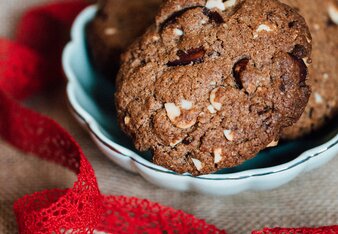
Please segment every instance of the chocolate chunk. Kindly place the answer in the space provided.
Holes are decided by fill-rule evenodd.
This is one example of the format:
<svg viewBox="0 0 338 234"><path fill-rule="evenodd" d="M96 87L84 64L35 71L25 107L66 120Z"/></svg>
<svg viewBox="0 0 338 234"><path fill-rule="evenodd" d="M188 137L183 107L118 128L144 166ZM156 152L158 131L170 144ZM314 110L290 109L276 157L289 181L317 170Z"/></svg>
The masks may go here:
<svg viewBox="0 0 338 234"><path fill-rule="evenodd" d="M218 12L214 11L210 11L209 9L205 8L203 8L203 14L207 16L210 20L211 21L215 22L216 24L220 24L224 23L224 19L222 17Z"/></svg>
<svg viewBox="0 0 338 234"><path fill-rule="evenodd" d="M182 141L183 144L188 145L192 143L194 139L194 138L190 136L186 138Z"/></svg>
<svg viewBox="0 0 338 234"><path fill-rule="evenodd" d="M189 10L197 8L202 8L202 6L193 6L191 7L185 8L179 11L175 12L169 16L169 17L160 24L159 31L162 32L164 28L166 28L168 25L173 24L177 21L177 19L181 16L186 12Z"/></svg>
<svg viewBox="0 0 338 234"><path fill-rule="evenodd" d="M302 58L306 57L308 53L307 52L304 46L297 44L297 46L296 44L290 54L298 58Z"/></svg>
<svg viewBox="0 0 338 234"><path fill-rule="evenodd" d="M291 28L293 28L297 25L297 21L292 21L288 23L288 27Z"/></svg>
<svg viewBox="0 0 338 234"><path fill-rule="evenodd" d="M309 111L308 116L310 119L313 117L314 110L315 109L311 107Z"/></svg>
<svg viewBox="0 0 338 234"><path fill-rule="evenodd" d="M265 106L264 109L257 112L259 114L257 115L262 115L268 113L270 111L271 111L272 108L268 106Z"/></svg>
<svg viewBox="0 0 338 234"><path fill-rule="evenodd" d="M203 58L206 52L204 48L202 47L197 48L190 49L187 51L179 50L177 53L177 57L178 55L179 59L174 61L169 62L168 61L167 66L173 67L171 66L183 66L188 65L192 63L199 63L203 62Z"/></svg>
<svg viewBox="0 0 338 234"><path fill-rule="evenodd" d="M294 61L296 62L299 67L300 71L299 78L299 84L301 87L305 87L306 85L306 83L305 83L308 73L308 69L304 61L299 57L291 53L289 53L289 54Z"/></svg>
<svg viewBox="0 0 338 234"><path fill-rule="evenodd" d="M236 85L238 89L243 89L243 86L241 78L241 74L244 70L245 71L247 64L248 66L249 60L248 58L245 58L240 60L234 65L233 70L233 76L235 79Z"/></svg>

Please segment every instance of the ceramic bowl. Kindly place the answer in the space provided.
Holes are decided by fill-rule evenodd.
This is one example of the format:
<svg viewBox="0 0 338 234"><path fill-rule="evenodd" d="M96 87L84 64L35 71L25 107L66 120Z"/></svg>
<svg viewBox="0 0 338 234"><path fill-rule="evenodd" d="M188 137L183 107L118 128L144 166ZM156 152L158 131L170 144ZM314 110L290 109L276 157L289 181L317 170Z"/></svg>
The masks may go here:
<svg viewBox="0 0 338 234"><path fill-rule="evenodd" d="M268 190L276 188L292 180L302 173L318 167L326 163L338 154L338 123L337 119L329 124L320 131L299 140L287 142L283 142L277 147L263 151L256 157L235 168L223 169L216 173L197 177L186 174L181 175L152 163L152 156L149 152L145 153L138 152L133 146L132 142L118 127L113 97L114 91L114 84L101 76L93 69L86 47L85 30L86 24L95 16L96 6L89 6L76 19L71 32L71 40L64 50L63 57L63 67L68 80L67 93L72 113L78 121L88 132L99 149L116 164L127 170L138 174L151 183L165 188L182 191L192 191L205 194L218 195L231 195L250 190Z"/></svg>

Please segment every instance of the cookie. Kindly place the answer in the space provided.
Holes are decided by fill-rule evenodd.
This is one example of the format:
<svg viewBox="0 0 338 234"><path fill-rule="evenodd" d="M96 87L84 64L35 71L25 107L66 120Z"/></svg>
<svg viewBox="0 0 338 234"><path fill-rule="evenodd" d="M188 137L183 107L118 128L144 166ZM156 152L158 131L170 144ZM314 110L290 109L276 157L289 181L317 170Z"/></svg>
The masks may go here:
<svg viewBox="0 0 338 234"><path fill-rule="evenodd" d="M127 0L102 0L98 2L98 10L94 20L89 23L86 31L88 48L95 68L106 76L113 80L118 70L119 66L120 55L136 38L142 34L145 30L154 20L155 15L162 1L160 0Z"/></svg>
<svg viewBox="0 0 338 234"><path fill-rule="evenodd" d="M310 95L310 90L307 84L307 67L304 61L311 58L311 36L304 20L294 9L275 0L231 0L223 2L222 0L169 0L164 4L156 18L156 24L150 27L144 35L132 45L122 57L122 64L117 79L116 104L120 123L123 130L134 139L136 148L142 151L153 150L153 162L179 173L189 173L196 175L211 173L223 168L234 167L253 157L260 151L269 146L275 146L282 128L294 124L302 114ZM294 22L293 28L289 23Z"/></svg>
<svg viewBox="0 0 338 234"><path fill-rule="evenodd" d="M329 120L338 114L338 1L328 0L324 0L320 1L316 0L282 0L282 1L298 10L308 23L312 37L313 50L312 51L312 62L309 67L309 82L312 88L312 95L303 115L297 123L291 127L287 128L283 131L282 138L287 139L293 139L301 137L322 127Z"/></svg>

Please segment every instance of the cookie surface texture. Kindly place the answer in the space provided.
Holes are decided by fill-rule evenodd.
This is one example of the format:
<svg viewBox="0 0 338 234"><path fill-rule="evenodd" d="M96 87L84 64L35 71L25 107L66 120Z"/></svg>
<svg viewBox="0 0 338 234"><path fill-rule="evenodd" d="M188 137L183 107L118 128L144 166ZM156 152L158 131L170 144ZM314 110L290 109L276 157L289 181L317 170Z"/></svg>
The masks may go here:
<svg viewBox="0 0 338 234"><path fill-rule="evenodd" d="M311 36L304 20L294 9L275 0L242 0L214 1L169 0L162 7L156 18L156 24L150 27L144 35L132 45L122 57L122 65L117 80L116 102L120 124L123 130L133 138L137 149L143 151L152 150L154 155L153 160L157 164L179 173L187 172L196 175L211 173L223 168L234 167L253 157L260 151L278 140L281 129L295 123L302 114L310 95L310 90L307 84L307 67L304 61L311 56L311 45L308 41ZM289 26L290 22L298 22L293 28Z"/></svg>

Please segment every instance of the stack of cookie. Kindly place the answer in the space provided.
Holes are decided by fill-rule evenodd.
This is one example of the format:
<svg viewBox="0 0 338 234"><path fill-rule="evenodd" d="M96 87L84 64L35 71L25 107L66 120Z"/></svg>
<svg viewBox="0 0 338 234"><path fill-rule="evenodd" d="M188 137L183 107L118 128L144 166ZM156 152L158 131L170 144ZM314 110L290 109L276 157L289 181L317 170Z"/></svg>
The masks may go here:
<svg viewBox="0 0 338 234"><path fill-rule="evenodd" d="M137 149L143 151L152 150L154 155L153 159L155 163L179 173L189 173L196 175L211 173L223 168L236 166L253 157L263 149L277 145L280 138L288 139L300 137L322 126L327 118L332 118L337 111L338 101L337 55L338 51L337 5L333 1L327 0L321 3L316 0L307 1L283 0L287 5L275 0L167 0L160 7L160 2L155 0L139 1L108 0L101 3L97 16L87 29L88 43L92 56L94 65L108 76L113 77L119 67L116 83L116 103L120 124L125 133L133 138ZM326 8L319 11L317 7L324 4ZM119 61L120 51L125 51ZM310 97L311 92L310 85L314 94Z"/></svg>
<svg viewBox="0 0 338 234"><path fill-rule="evenodd" d="M338 25L338 1L328 0L323 0L319 1L315 0L280 0L291 6L299 12L305 19L310 29L312 36L312 60L309 66L309 83L312 89L312 94L304 113L298 122L294 125L283 130L282 138L287 139L293 139L298 138L318 129L335 116L338 111Z"/></svg>

